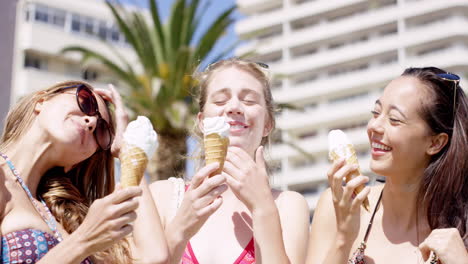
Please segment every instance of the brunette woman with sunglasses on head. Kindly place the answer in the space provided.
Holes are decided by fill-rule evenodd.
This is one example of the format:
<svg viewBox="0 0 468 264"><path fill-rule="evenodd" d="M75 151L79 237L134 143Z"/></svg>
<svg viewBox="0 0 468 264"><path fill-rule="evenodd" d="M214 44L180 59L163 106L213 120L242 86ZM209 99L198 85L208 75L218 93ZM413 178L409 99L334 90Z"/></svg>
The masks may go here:
<svg viewBox="0 0 468 264"><path fill-rule="evenodd" d="M128 121L119 94L114 90L94 89L84 82L72 81L58 84L50 88L35 92L22 98L10 111L6 119L0 146L0 212L1 258L3 263L165 263L168 257L167 248L157 212L145 181L138 187L118 188L114 190L114 157L118 157L122 133ZM108 104L113 104L115 108L115 123ZM151 238L145 235L151 231Z"/></svg>
<svg viewBox="0 0 468 264"><path fill-rule="evenodd" d="M330 188L320 198L314 216L310 234L310 243L307 263L347 263L351 264L392 263L410 264L421 263L464 264L468 263L468 105L466 96L459 84L460 78L456 75L434 67L406 69L402 75L388 84L383 93L376 102L367 129L371 150L370 167L374 173L387 177L385 184L366 188L354 197L353 192L357 186L364 184L369 180L364 176L358 176L343 186L343 178L355 170L355 166L345 164L344 160L334 162L328 173ZM368 213L361 205L367 196L372 209Z"/></svg>

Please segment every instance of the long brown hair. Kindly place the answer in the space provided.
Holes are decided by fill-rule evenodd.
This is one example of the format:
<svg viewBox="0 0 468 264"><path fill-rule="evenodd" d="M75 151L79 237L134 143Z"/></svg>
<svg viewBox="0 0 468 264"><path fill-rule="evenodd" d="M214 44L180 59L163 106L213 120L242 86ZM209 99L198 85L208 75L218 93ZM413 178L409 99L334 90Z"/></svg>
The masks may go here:
<svg viewBox="0 0 468 264"><path fill-rule="evenodd" d="M110 150L98 149L91 157L81 162L65 173L63 168L59 167L52 168L43 175L38 186L37 196L43 198L58 222L62 224L67 233L73 233L83 221L92 202L111 193L114 188L114 161ZM0 149L5 150L22 138L31 126L35 118L34 107L39 100L46 100L58 94L63 87L84 84L91 86L83 82L75 81L70 81L57 84L47 89L35 92L22 98L8 113L0 143ZM103 252L96 253L91 257L98 260L105 260L111 263L131 263L128 241L122 240ZM109 108L109 123L114 134L115 125Z"/></svg>
<svg viewBox="0 0 468 264"><path fill-rule="evenodd" d="M467 97L458 82L443 79L436 74L446 74L444 70L434 67L410 68L405 70L402 76L411 76L416 78L424 84L429 96L420 109L420 114L434 134L445 133L449 136L448 142L440 152L432 156L429 165L425 170L418 196L418 200L426 209L430 229L456 227L460 233L466 247L468 248L468 133L468 106Z"/></svg>

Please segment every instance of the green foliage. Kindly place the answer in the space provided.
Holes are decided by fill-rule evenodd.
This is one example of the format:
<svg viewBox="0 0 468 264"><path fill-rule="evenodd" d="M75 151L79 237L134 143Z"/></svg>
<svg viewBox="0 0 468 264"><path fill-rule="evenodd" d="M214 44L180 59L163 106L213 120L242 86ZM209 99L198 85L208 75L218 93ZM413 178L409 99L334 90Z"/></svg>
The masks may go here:
<svg viewBox="0 0 468 264"><path fill-rule="evenodd" d="M200 62L207 58L214 46L223 35L228 27L233 21L231 15L236 7L231 7L218 16L204 31L200 33L200 22L210 2L204 5L198 0L175 0L170 14L166 22L161 21L157 0L148 0L148 11L144 13L129 9L118 2L106 2L120 30L138 58L138 65L133 65L116 50L108 45L114 56L109 58L97 51L77 45L64 48L61 52L77 52L82 54L83 63L89 60L95 60L103 64L129 88L124 97L126 105L135 113L148 116L158 133L167 134L184 132L191 128L197 109L191 98L191 89L194 84L192 74ZM196 34L200 37L195 39Z"/></svg>

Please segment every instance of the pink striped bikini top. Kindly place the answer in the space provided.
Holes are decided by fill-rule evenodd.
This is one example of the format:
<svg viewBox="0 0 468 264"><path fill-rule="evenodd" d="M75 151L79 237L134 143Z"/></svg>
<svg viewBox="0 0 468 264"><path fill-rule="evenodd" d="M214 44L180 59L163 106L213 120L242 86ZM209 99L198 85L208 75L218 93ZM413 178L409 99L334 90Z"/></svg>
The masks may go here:
<svg viewBox="0 0 468 264"><path fill-rule="evenodd" d="M239 257L235 260L233 264L255 264L255 254L254 239L253 237L244 249ZM190 242L188 242L185 250L181 260L181 264L199 264L199 263L195 255L191 246Z"/></svg>
<svg viewBox="0 0 468 264"><path fill-rule="evenodd" d="M255 264L255 252L254 239L252 236L252 238L242 252L239 257L235 260L233 264ZM199 263L195 255L191 245L190 241L188 242L181 260L181 264L199 264ZM190 185L185 185L185 190L186 192L189 186Z"/></svg>

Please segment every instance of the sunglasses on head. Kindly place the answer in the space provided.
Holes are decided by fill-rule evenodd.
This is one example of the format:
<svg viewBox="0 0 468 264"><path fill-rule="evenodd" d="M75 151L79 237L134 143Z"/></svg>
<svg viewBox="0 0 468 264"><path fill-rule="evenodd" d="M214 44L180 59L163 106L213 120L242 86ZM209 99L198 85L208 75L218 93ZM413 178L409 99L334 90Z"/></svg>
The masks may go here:
<svg viewBox="0 0 468 264"><path fill-rule="evenodd" d="M78 84L76 85L68 86L60 89L57 91L62 91L67 89L76 88L76 97L77 103L80 109L85 115L90 116L97 116L96 128L93 133L96 141L100 148L104 150L108 150L111 146L113 137L110 127L106 120L103 119L99 109L97 100L92 91L87 85L83 84Z"/></svg>
<svg viewBox="0 0 468 264"><path fill-rule="evenodd" d="M453 100L453 114L455 114L456 105L455 107L456 97L457 87L460 81L460 77L457 75L452 73L446 72L448 73L444 73L436 74L438 77L445 81L453 82L454 84L454 90L453 95L454 93Z"/></svg>
<svg viewBox="0 0 468 264"><path fill-rule="evenodd" d="M239 62L244 63L252 63L264 69L265 70L269 70L269 65L265 63L256 61L244 60L239 60ZM205 71L207 71L215 67L219 63L223 61L224 60L220 60L220 61L215 62L207 66Z"/></svg>

